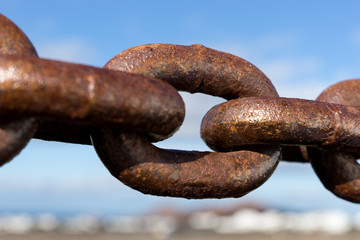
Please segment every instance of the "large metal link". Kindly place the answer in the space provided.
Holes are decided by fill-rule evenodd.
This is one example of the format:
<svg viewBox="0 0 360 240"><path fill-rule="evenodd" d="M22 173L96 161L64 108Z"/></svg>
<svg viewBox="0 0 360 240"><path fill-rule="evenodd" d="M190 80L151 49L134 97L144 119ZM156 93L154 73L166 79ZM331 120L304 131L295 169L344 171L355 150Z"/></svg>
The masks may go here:
<svg viewBox="0 0 360 240"><path fill-rule="evenodd" d="M23 149L35 133L37 125L34 117L15 116L18 114L14 114L11 116L2 116L0 122L0 166L9 161ZM38 57L34 47L24 33L12 22L4 16L0 14L0 55L17 55L25 57L29 56ZM0 70L0 78L2 79L6 73ZM0 60L0 67L4 62Z"/></svg>
<svg viewBox="0 0 360 240"><path fill-rule="evenodd" d="M290 98L264 98L252 97L250 98L243 98L226 102L216 106L209 111L205 116L202 123L202 136L207 145L213 149L219 151L223 151L236 150L239 146L264 144L265 145L299 145L316 147L320 149L341 149L356 152L360 152L360 108L358 107L300 99Z"/></svg>
<svg viewBox="0 0 360 240"><path fill-rule="evenodd" d="M178 151L159 149L152 145L142 134L111 128L102 128L92 136L94 146L100 158L114 176L126 184L144 193L157 195L190 198L212 198L239 197L244 195L263 184L271 175L277 166L281 153L280 147L252 147L248 149L229 153L221 153ZM165 44L150 44L129 49L117 55L105 65L105 68L114 69L159 78L168 82L180 90L191 92L200 92L229 99L250 96L278 96L274 87L265 75L252 64L238 57L211 49L199 45L185 46Z"/></svg>
<svg viewBox="0 0 360 240"><path fill-rule="evenodd" d="M0 108L3 114L17 114L75 122L82 122L90 126L103 125L128 126L141 131L158 140L172 135L183 121L185 111L183 102L180 96L172 86L160 80L144 76L81 65L34 58L15 56L0 56L1 87L0 94Z"/></svg>
<svg viewBox="0 0 360 240"><path fill-rule="evenodd" d="M356 203L360 203L360 165L356 160L360 158L359 149L359 143L356 143L357 147L349 149L345 148L324 150L313 148L309 148L309 158L312 166L325 187L336 195L342 198ZM317 99L319 101L354 106L353 109L354 114L359 114L360 100L360 79L354 79L352 80L344 81L331 86L322 92ZM339 129L344 126L349 129L349 133L355 133L360 126L360 117L357 117L345 122L339 122L337 126ZM333 137L334 141L340 137L341 132L334 132ZM346 144L354 144L354 142L349 139ZM342 117L344 113L340 112L338 114L338 118Z"/></svg>

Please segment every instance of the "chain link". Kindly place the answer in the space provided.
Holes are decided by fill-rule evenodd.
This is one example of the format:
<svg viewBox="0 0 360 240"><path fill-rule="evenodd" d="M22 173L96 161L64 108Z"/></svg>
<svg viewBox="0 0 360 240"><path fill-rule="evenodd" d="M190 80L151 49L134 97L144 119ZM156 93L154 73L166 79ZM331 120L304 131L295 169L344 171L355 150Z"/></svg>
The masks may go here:
<svg viewBox="0 0 360 240"><path fill-rule="evenodd" d="M345 138L341 146L337 148L327 149L327 151L321 151L321 149L313 148L309 149L309 158L312 166L325 187L336 195L347 200L358 203L360 202L360 166L355 159L360 159L359 152L359 138ZM318 101L355 106L352 109L352 114L359 115L360 99L360 79L340 82L324 90L317 99ZM347 118L348 117L341 112L337 112L338 118L344 120L338 122L338 130L343 126L347 129L346 134L349 136L355 136L358 134L360 125L360 116ZM342 137L340 132L333 134L333 142ZM347 146L355 146L348 152Z"/></svg>
<svg viewBox="0 0 360 240"><path fill-rule="evenodd" d="M37 126L37 122L34 117L25 117L20 115L16 116L2 116L0 122L0 166L9 161L23 149L35 133ZM31 57L37 58L37 54L35 49L30 41L22 31L17 26L4 16L0 14L0 54L4 56L9 55L16 55L26 57L33 56ZM11 70L6 72L0 71L1 82L4 77L11 75ZM0 66L3 66L3 61L0 61ZM1 96L3 87L1 86ZM2 82L2 85L7 85Z"/></svg>
<svg viewBox="0 0 360 240"><path fill-rule="evenodd" d="M155 147L145 138L134 132L101 128L98 133L92 136L94 146L100 158L114 176L126 184L144 193L167 196L191 198L211 198L240 197L263 184L271 175L277 166L281 153L281 148L277 146L256 147L252 149L223 153L176 151L163 150ZM250 96L277 97L278 95L270 80L257 68L245 60L235 56L204 47L200 45L182 46L167 44L151 44L131 48L117 55L104 66L106 68L149 76L164 80L180 90L191 92L199 92L230 99Z"/></svg>
<svg viewBox="0 0 360 240"><path fill-rule="evenodd" d="M0 124L0 166L15 157L32 137L47 140L83 144L93 144L99 157L112 175L127 185L146 194L190 198L213 198L240 197L259 187L272 175L280 160L299 162L310 162L325 187L341 198L354 202L360 203L360 167L356 160L360 151L360 79L341 82L328 88L314 101L279 97L271 81L256 67L242 58L198 45L184 46L168 44L151 44L134 47L119 53L102 68L42 59L38 58L35 49L24 33L6 17L0 15L0 112L2 117ZM185 113L185 106L177 90L203 93L224 98L228 101L212 108L204 117L201 126L201 135L206 144L216 152L166 150L155 147L152 143L169 137L181 126Z"/></svg>

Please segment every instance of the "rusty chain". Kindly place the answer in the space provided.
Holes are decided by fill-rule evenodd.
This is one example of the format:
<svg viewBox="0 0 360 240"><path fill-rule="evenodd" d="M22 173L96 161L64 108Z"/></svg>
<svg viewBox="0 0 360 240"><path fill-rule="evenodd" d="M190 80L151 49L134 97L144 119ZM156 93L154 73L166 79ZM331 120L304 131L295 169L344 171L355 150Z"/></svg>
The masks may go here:
<svg viewBox="0 0 360 240"><path fill-rule="evenodd" d="M1 115L0 130L0 166L9 161L20 152L31 138L82 144L92 144L101 160L113 176L132 188L147 194L189 198L213 198L240 197L259 187L272 175L280 160L299 162L310 162L325 187L341 198L354 202L360 203L360 167L356 160L360 151L360 80L355 79L341 82L328 88L314 101L279 97L271 81L256 67L242 58L198 45L185 46L166 44L151 44L134 47L119 53L102 68L42 59L38 58L36 50L23 32L7 18L0 14L0 111ZM178 90L193 93L198 92L224 98L228 101L212 108L204 117L201 126L201 137L214 152L166 150L155 147L152 143L170 137L179 127L184 119L185 107Z"/></svg>

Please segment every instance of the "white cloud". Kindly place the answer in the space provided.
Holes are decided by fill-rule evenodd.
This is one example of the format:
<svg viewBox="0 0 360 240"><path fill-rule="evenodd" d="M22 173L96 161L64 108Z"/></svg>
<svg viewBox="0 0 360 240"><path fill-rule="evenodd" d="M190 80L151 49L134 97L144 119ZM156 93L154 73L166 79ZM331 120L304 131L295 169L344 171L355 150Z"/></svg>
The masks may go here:
<svg viewBox="0 0 360 240"><path fill-rule="evenodd" d="M312 58L293 59L289 58L288 59L282 58L284 59L277 59L269 61L265 61L265 62L258 65L261 70L275 83L287 82L292 81L301 77L308 75L316 74L321 71L321 63L318 59Z"/></svg>
<svg viewBox="0 0 360 240"><path fill-rule="evenodd" d="M328 87L329 81L325 81L321 75L323 69L322 62L314 57L306 57L297 59L293 58L283 59L277 59L263 62L259 64L259 68L266 74L273 83L281 97L292 97L308 99L315 99L321 91Z"/></svg>
<svg viewBox="0 0 360 240"><path fill-rule="evenodd" d="M273 33L275 34L266 35L262 37L255 40L252 45L263 52L287 48L291 47L295 45L299 42L299 36L294 34L288 33Z"/></svg>
<svg viewBox="0 0 360 240"><path fill-rule="evenodd" d="M297 98L313 100L317 98L323 90L330 86L327 82L323 81L319 81L319 79L314 79L308 78L303 82L299 82L287 84L280 84L276 87L279 94L282 97Z"/></svg>
<svg viewBox="0 0 360 240"><path fill-rule="evenodd" d="M263 36L256 39L252 39L251 41L244 41L240 42L237 40L231 40L227 39L223 41L218 41L212 44L210 42L210 47L215 49L233 54L252 62L256 65L261 60L268 58L268 55L273 55L277 56L285 52L284 50L293 47L297 44L299 37L293 34L281 33L277 33Z"/></svg>
<svg viewBox="0 0 360 240"><path fill-rule="evenodd" d="M37 48L39 56L43 58L48 58L57 60L73 62L85 64L91 64L96 58L96 54L93 47L86 41L82 39L78 38L71 38L67 39L61 39L54 41L38 45Z"/></svg>
<svg viewBox="0 0 360 240"><path fill-rule="evenodd" d="M334 77L324 79L329 76L328 71L325 75L323 60L313 55L304 55L298 56L293 53L301 37L290 33L279 33L263 36L250 42L238 42L230 41L214 44L212 47L241 57L251 62L267 75L277 89L280 96L285 97L292 97L310 99L315 99L329 84L339 80ZM335 68L333 73L329 75L335 75Z"/></svg>

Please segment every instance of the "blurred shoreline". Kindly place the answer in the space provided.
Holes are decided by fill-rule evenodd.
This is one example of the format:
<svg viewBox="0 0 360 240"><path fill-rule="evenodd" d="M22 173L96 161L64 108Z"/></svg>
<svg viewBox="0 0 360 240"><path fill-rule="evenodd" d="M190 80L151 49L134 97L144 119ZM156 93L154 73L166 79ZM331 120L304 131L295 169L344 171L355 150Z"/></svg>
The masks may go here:
<svg viewBox="0 0 360 240"><path fill-rule="evenodd" d="M232 239L236 236L248 239L262 239L268 236L277 236L277 239L285 239L290 236L296 239L303 239L314 236L318 239L351 239L360 239L360 211L351 215L344 211L333 209L298 212L284 211L252 203L242 204L236 206L212 208L203 208L188 212L180 211L175 208L164 206L141 216L107 215L99 215L86 213L61 216L51 213L36 213L38 214L0 212L0 239L43 239L51 237L57 239L78 239L82 237L89 239L97 239L100 235L102 239L128 238L139 239L147 239L150 235L154 239L180 239L184 237L192 239L212 239Z"/></svg>
<svg viewBox="0 0 360 240"><path fill-rule="evenodd" d="M290 239L297 240L338 240L342 239L347 240L355 240L359 239L359 233L349 233L345 235L337 236L322 234L311 234L305 235L293 233L260 234L250 234L240 235L236 234L226 235L222 235L210 233L188 232L189 233L175 234L165 239L174 240L186 239L189 240L215 240L219 239L224 240L234 240L239 238L249 240L266 240L270 239L286 240ZM75 234L53 233L31 233L24 235L0 235L0 239L7 240L21 240L25 239L30 240L43 240L47 239L58 240L79 240L83 239L94 240L107 240L124 239L131 240L162 239L150 234L125 234L105 233L91 234L93 235L85 234Z"/></svg>

